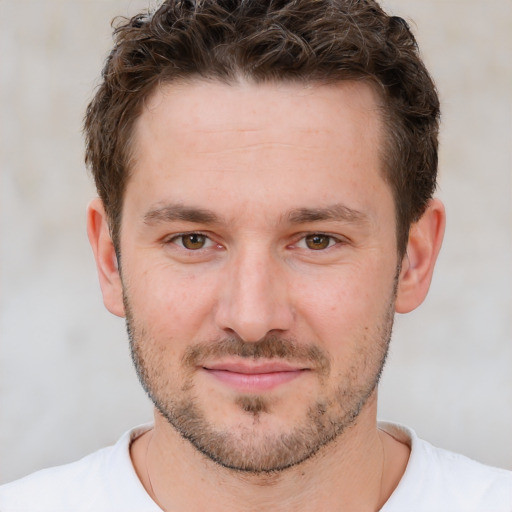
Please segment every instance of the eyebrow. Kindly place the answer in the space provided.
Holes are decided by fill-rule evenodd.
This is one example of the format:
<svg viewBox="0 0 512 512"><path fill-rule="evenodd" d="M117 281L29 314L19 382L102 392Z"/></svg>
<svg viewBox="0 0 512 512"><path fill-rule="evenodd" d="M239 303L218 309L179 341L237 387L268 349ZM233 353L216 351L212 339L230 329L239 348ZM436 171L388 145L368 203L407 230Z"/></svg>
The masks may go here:
<svg viewBox="0 0 512 512"><path fill-rule="evenodd" d="M320 221L340 221L358 224L364 224L368 222L368 216L362 212L338 203L330 206L318 208L299 208L289 211L284 217L286 221L292 224L301 224ZM166 205L153 208L144 215L144 222L148 225L153 225L166 222L181 221L202 224L222 224L221 219L211 210L188 206L181 204L166 204Z"/></svg>
<svg viewBox="0 0 512 512"><path fill-rule="evenodd" d="M368 216L362 212L338 203L330 206L319 208L300 208L290 211L287 216L290 223L294 224L298 224L321 221L341 221L359 224L366 224L369 220Z"/></svg>
<svg viewBox="0 0 512 512"><path fill-rule="evenodd" d="M194 223L209 224L219 223L219 219L216 214L209 210L193 207L186 206L181 204L171 204L149 210L144 216L144 222L149 225L157 224L162 222L183 221Z"/></svg>

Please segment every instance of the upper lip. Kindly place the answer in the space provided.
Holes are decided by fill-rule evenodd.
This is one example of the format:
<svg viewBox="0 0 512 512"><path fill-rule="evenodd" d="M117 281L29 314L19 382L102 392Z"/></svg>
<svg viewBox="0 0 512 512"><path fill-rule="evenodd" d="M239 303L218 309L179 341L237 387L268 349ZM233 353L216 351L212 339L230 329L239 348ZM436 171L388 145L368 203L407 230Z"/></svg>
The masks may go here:
<svg viewBox="0 0 512 512"><path fill-rule="evenodd" d="M203 368L208 370L227 371L235 373L248 374L260 374L297 371L307 369L303 366L283 361L249 362L234 361L228 362L222 362L206 363L202 365Z"/></svg>

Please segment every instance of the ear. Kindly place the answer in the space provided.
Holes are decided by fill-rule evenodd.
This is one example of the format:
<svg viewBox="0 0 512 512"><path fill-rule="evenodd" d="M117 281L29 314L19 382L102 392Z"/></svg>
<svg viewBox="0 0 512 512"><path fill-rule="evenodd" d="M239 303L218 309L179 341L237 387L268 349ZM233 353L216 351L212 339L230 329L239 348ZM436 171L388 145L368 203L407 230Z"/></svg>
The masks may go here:
<svg viewBox="0 0 512 512"><path fill-rule="evenodd" d="M95 258L104 303L107 309L116 316L124 317L125 313L124 309L122 283L118 267L117 258L112 240L110 234L108 219L101 200L98 198L92 200L87 209L87 230L88 236Z"/></svg>
<svg viewBox="0 0 512 512"><path fill-rule="evenodd" d="M441 201L437 199L432 199L425 212L419 220L411 226L409 235L407 248L402 263L398 286L395 308L397 313L407 313L418 307L426 297L430 286L436 260L442 244L445 226L445 210Z"/></svg>

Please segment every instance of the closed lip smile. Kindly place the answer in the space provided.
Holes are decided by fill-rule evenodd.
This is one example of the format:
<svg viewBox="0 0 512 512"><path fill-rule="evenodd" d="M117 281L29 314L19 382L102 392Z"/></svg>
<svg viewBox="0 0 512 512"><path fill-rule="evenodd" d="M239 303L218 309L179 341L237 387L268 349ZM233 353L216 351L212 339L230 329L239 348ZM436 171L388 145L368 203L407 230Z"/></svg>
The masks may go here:
<svg viewBox="0 0 512 512"><path fill-rule="evenodd" d="M223 384L242 392L250 392L255 393L272 389L295 379L309 371L309 368L299 365L282 361L221 361L203 364L202 369L214 378Z"/></svg>

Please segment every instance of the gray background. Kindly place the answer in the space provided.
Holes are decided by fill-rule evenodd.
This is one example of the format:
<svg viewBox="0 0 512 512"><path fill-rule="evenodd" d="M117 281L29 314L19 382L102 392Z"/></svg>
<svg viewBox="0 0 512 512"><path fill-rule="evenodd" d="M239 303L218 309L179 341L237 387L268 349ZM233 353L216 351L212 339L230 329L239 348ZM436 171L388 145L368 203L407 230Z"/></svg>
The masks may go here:
<svg viewBox="0 0 512 512"><path fill-rule="evenodd" d="M110 0L0 0L0 241L0 483L42 467L70 461L104 445L114 442L126 428L151 420L151 408L139 387L130 363L123 321L110 316L103 308L93 260L85 234L85 206L95 193L83 166L82 117L110 43L109 21L116 14L134 14L146 1ZM429 298L415 313L397 318L391 357L381 385L380 417L408 424L433 443L512 470L512 266L512 203L511 199L512 129L512 2L508 0L390 0L384 4L412 21L426 60L439 86L444 109L441 149L440 197L445 201L448 214L447 234Z"/></svg>

